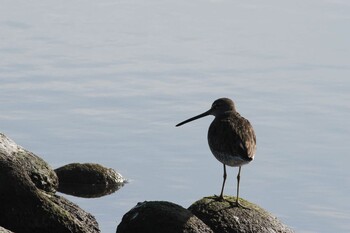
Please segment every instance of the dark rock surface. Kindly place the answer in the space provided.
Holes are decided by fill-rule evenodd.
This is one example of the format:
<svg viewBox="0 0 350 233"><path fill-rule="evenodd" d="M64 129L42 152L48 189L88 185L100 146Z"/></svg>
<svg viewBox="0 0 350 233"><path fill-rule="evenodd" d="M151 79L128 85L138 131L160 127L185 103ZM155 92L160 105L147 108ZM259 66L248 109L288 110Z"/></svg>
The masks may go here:
<svg viewBox="0 0 350 233"><path fill-rule="evenodd" d="M207 226L189 211L178 205L170 202L160 201L144 201L146 202L139 203L132 209L124 215L122 220L117 229L117 233L213 233L208 226Z"/></svg>
<svg viewBox="0 0 350 233"><path fill-rule="evenodd" d="M240 203L248 208L237 207L235 204L235 197L225 196L225 200L220 201L217 197L205 197L191 205L188 209L206 224L216 233L292 233L292 230L280 222L277 218L258 206L242 199L240 199Z"/></svg>
<svg viewBox="0 0 350 233"><path fill-rule="evenodd" d="M124 185L126 181L120 174L113 169L104 167L98 164L90 163L86 163L82 164L78 163L73 163L54 169L59 179L59 184L58 191L68 194L76 196L85 197L98 197L110 194L116 191Z"/></svg>
<svg viewBox="0 0 350 233"><path fill-rule="evenodd" d="M94 233L99 232L98 225L94 217L77 206L64 198L56 195L50 189L49 192L39 188L36 182L41 179L33 179L32 175L40 172L38 177L41 177L42 172L42 163L35 165L37 156L33 156L33 160L29 159L23 163L23 158L19 157L17 150L21 153L25 150L17 145L2 134L0 138L0 226L18 233L34 232L39 233L43 232L60 233ZM47 169L47 165L43 165L44 170Z"/></svg>
<svg viewBox="0 0 350 233"><path fill-rule="evenodd" d="M58 186L58 179L55 173L49 164L42 159L31 152L27 151L22 147L18 145L4 134L0 133L0 151L3 155L8 156L16 160L15 162L21 165L28 174L30 178L35 185L37 187L48 192L55 192Z"/></svg>

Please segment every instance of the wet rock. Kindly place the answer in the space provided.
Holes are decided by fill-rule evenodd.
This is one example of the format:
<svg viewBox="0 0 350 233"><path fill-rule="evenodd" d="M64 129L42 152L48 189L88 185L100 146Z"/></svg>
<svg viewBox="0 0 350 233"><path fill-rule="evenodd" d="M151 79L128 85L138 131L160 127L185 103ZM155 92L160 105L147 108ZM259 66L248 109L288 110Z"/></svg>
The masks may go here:
<svg viewBox="0 0 350 233"><path fill-rule="evenodd" d="M68 194L81 197L98 197L110 194L118 190L124 185L126 181L119 173L112 169L104 167L98 164L90 163L86 163L82 164L78 163L72 163L59 168L55 170L56 173L59 179L59 184L58 191Z"/></svg>
<svg viewBox="0 0 350 233"><path fill-rule="evenodd" d="M29 161L31 157L36 161L36 156L27 157L24 159L18 155L18 151L28 153L24 149L16 145L13 141L9 141L6 136L2 135L0 139L7 139L1 141L0 154L0 226L15 232L25 233L34 232L39 233L43 232L62 233L94 233L99 232L98 225L94 217L77 206L64 198L56 195L50 189L49 192L37 187L37 180L32 177L33 173L32 169L35 168L37 173L42 171L40 166L36 166L35 162ZM47 169L46 162L44 168L45 171Z"/></svg>
<svg viewBox="0 0 350 233"><path fill-rule="evenodd" d="M37 188L44 190L48 192L55 192L58 186L58 179L55 173L49 164L42 159L31 152L18 145L12 140L5 135L0 132L0 151L3 155L8 156L16 160L17 163L21 165L28 174L31 180Z"/></svg>
<svg viewBox="0 0 350 233"><path fill-rule="evenodd" d="M117 233L186 233L213 233L208 226L207 226L189 211L186 209L174 203L162 201L144 201L146 202L139 203L132 209L124 215L122 220L117 229Z"/></svg>
<svg viewBox="0 0 350 233"><path fill-rule="evenodd" d="M235 204L235 197L225 196L225 200L220 201L215 197L205 197L191 205L189 208L190 211L205 223L216 233L289 233L293 233L292 230L280 222L277 218L258 206L240 198L240 203L247 208L237 207Z"/></svg>

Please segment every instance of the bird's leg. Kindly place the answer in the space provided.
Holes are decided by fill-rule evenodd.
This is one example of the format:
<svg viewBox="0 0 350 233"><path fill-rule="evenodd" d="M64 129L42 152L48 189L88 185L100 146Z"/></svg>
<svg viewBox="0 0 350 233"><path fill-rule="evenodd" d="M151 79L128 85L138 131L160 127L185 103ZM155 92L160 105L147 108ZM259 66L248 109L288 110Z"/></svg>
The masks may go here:
<svg viewBox="0 0 350 233"><path fill-rule="evenodd" d="M241 207L245 209L249 209L250 208L246 207L239 203L239 190L240 180L241 166L239 166L239 171L237 177L237 192L236 201L236 205L237 207Z"/></svg>
<svg viewBox="0 0 350 233"><path fill-rule="evenodd" d="M241 166L239 166L239 171L237 177L237 192L236 201L237 207L239 204L239 200L238 202L239 198L239 192L240 178Z"/></svg>
<svg viewBox="0 0 350 233"><path fill-rule="evenodd" d="M219 197L222 201L224 199L223 194L225 184L227 176L226 170L226 166L227 165L223 164L223 168L224 172L223 177L223 182L220 196Z"/></svg>

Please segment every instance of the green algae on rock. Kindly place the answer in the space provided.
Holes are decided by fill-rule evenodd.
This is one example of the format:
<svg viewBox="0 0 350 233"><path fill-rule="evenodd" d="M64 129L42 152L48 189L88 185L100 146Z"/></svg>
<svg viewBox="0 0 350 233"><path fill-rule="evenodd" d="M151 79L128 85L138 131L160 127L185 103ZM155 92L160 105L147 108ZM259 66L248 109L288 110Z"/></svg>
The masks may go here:
<svg viewBox="0 0 350 233"><path fill-rule="evenodd" d="M246 208L238 207L236 205L236 197L225 196L225 200L220 200L215 195L210 197L205 197L192 204L188 209L212 229L216 233L289 233L293 233L293 231L265 210L260 207L241 198L238 201Z"/></svg>

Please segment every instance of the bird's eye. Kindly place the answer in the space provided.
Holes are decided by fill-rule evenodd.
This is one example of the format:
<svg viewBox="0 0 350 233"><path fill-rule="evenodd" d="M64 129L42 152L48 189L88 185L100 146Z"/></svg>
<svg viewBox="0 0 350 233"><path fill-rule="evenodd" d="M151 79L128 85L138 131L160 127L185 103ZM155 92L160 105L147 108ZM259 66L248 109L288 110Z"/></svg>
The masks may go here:
<svg viewBox="0 0 350 233"><path fill-rule="evenodd" d="M219 103L215 103L213 106L214 109L218 109L220 106L220 104Z"/></svg>

